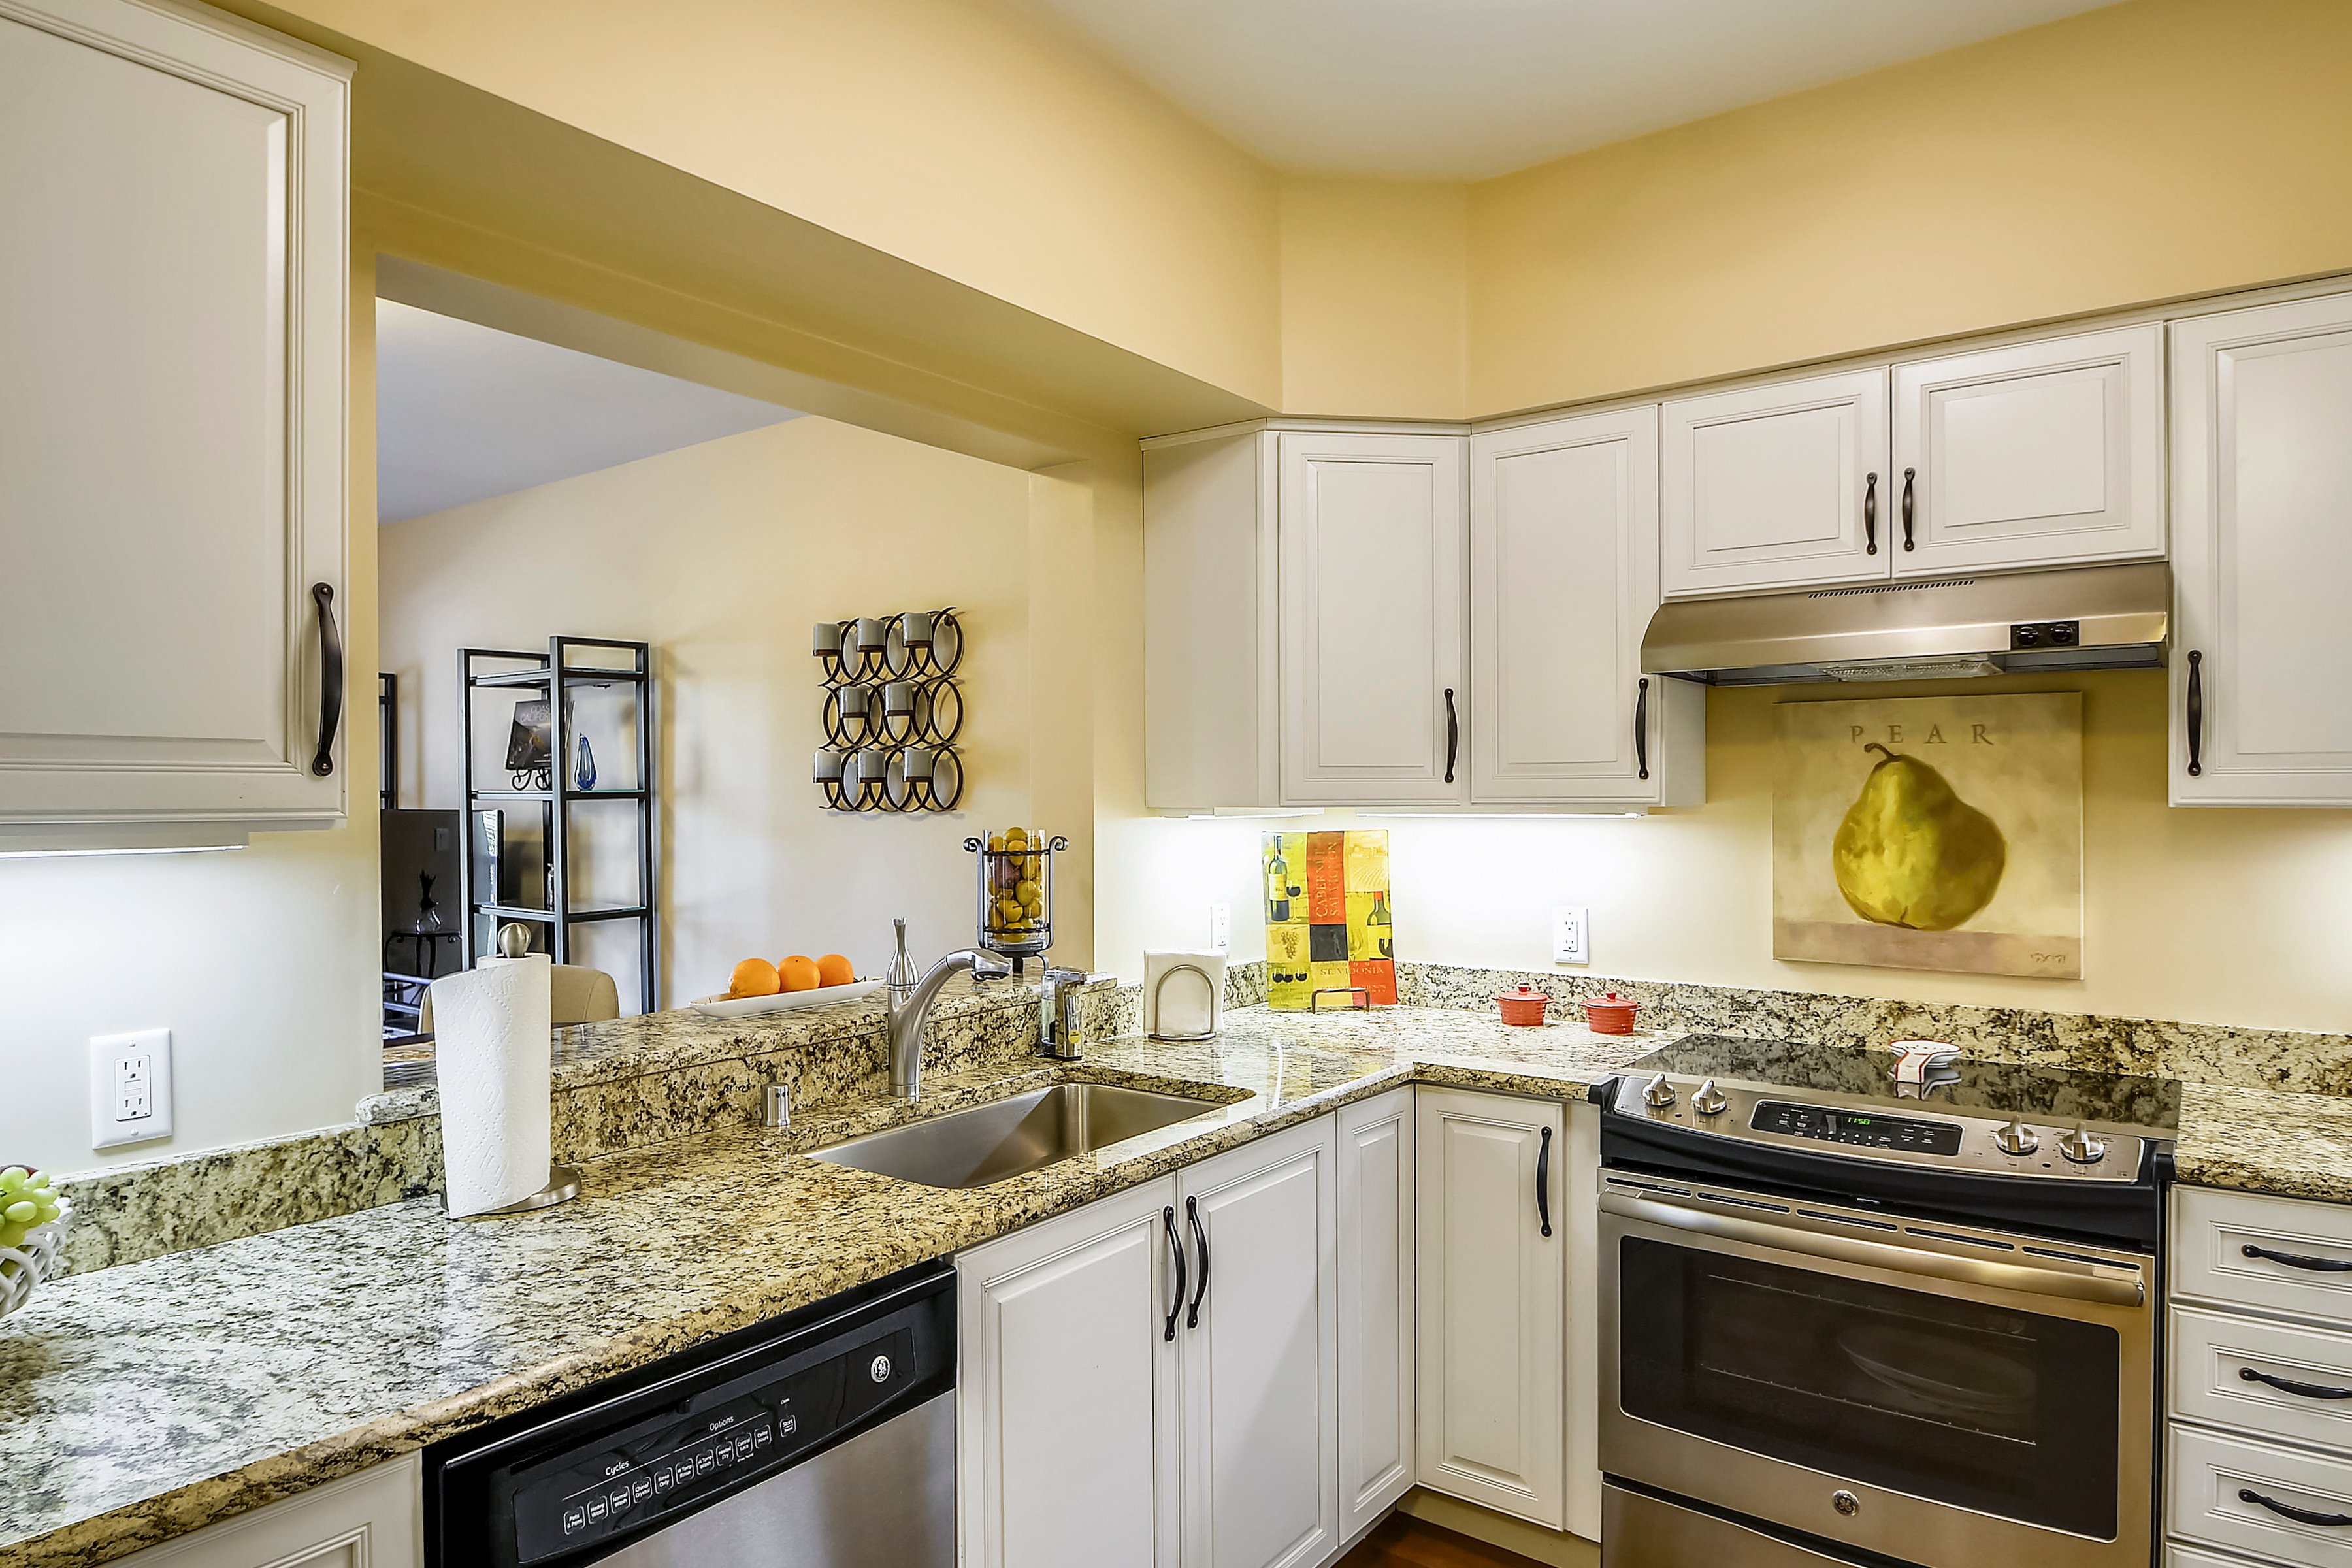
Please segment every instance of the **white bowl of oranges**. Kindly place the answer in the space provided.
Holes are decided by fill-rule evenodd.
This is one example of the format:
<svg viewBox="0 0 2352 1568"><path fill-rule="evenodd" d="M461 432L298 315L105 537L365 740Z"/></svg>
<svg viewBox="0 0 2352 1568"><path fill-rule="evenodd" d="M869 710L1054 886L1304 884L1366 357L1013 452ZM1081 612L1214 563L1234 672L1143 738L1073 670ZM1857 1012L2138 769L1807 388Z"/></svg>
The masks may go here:
<svg viewBox="0 0 2352 1568"><path fill-rule="evenodd" d="M735 966L727 993L689 1002L691 1009L709 1016L740 1017L782 1012L866 996L883 989L884 981L857 979L851 961L841 954L827 954L816 960L796 954L773 963L759 958L745 959Z"/></svg>

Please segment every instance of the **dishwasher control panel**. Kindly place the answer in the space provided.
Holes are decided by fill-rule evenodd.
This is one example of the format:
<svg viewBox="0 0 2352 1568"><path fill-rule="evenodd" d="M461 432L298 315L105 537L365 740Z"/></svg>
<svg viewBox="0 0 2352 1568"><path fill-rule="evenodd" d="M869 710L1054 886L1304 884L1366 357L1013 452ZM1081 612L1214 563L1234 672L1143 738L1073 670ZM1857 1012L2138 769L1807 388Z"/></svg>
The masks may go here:
<svg viewBox="0 0 2352 1568"><path fill-rule="evenodd" d="M588 1563L667 1522L744 1490L953 1385L953 1293L950 1275L797 1328L797 1313L766 1343L755 1330L723 1340L707 1358L690 1352L614 1381L612 1397L597 1401L594 1390L563 1403L583 1407L539 1422L512 1417L496 1429L521 1428L428 1467L437 1496L439 1561L489 1562L503 1568ZM467 1538L489 1552L457 1557L452 1548Z"/></svg>

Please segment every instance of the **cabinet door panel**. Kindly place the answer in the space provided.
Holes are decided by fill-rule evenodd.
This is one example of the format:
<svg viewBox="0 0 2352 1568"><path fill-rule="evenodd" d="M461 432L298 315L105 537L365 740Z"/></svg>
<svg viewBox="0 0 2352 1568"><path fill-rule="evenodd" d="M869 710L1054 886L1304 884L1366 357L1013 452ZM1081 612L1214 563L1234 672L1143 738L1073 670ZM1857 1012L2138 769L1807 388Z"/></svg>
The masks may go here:
<svg viewBox="0 0 2352 1568"><path fill-rule="evenodd" d="M202 25L171 11L100 0L58 0L54 9L75 36L0 15L0 92L11 130L0 139L0 210L22 242L0 247L0 534L10 569L0 576L0 634L20 679L0 695L0 829L73 824L332 821L342 809L342 771L311 773L319 721L314 581L341 593L344 575L345 75L340 63L237 24Z"/></svg>
<svg viewBox="0 0 2352 1568"><path fill-rule="evenodd" d="M1462 438L1439 437L1290 435L1280 437L1280 520L1284 657L1282 742L1286 799L1301 804L1461 800L1467 782L1457 744L1449 744L1448 690L1457 722L1468 716L1464 678Z"/></svg>
<svg viewBox="0 0 2352 1568"><path fill-rule="evenodd" d="M1324 1562L1339 1545L1337 1451L1338 1380L1333 1121L1327 1116L1188 1170L1180 1176L1187 1225L1196 1219L1205 1238L1207 1284L1198 1318L1180 1330L1184 1417L1185 1561L1193 1568L1288 1568Z"/></svg>
<svg viewBox="0 0 2352 1568"><path fill-rule="evenodd" d="M2352 297L2337 296L2189 320L2173 324L2176 627L2173 642L2171 796L2175 804L2352 805L2352 619L2342 612L2352 581ZM2191 673L2199 709L2197 773L2189 773Z"/></svg>
<svg viewBox="0 0 2352 1568"><path fill-rule="evenodd" d="M1658 601L1657 409L1649 406L1478 434L1471 445L1472 799L1486 803L1695 804L1704 799L1703 748L1669 744L1690 717L1703 725L1704 691L1686 683L1651 680L1646 702L1639 665L1641 639Z"/></svg>
<svg viewBox="0 0 2352 1568"><path fill-rule="evenodd" d="M423 1559L421 1458L413 1452L120 1559L121 1568L420 1568Z"/></svg>
<svg viewBox="0 0 2352 1568"><path fill-rule="evenodd" d="M983 1247L960 1258L959 1531L967 1568L1151 1568L1176 1563L1177 1360L1162 1331L1172 1280L1167 1228L1175 1184L1163 1179Z"/></svg>
<svg viewBox="0 0 2352 1568"><path fill-rule="evenodd" d="M1793 380L1745 390L1670 401L1662 405L1663 590L1670 597L1872 580L1887 575L1890 501L1887 476L1887 373L1873 370Z"/></svg>
<svg viewBox="0 0 2352 1568"><path fill-rule="evenodd" d="M1565 1527L1565 1310L1564 1117L1557 1102L1426 1089L1417 1090L1419 1218L1419 1484L1558 1530ZM1552 1235L1544 1237L1534 1191L1539 1166L1547 1174Z"/></svg>
<svg viewBox="0 0 2352 1568"><path fill-rule="evenodd" d="M2151 325L2035 342L1895 366L1892 544L1896 574L1907 575L2160 557L2165 550L2161 398L2161 331Z"/></svg>
<svg viewBox="0 0 2352 1568"><path fill-rule="evenodd" d="M1414 1091L1410 1087L1343 1107L1338 1113L1339 1415L1340 1537L1352 1540L1411 1488L1414 1470Z"/></svg>

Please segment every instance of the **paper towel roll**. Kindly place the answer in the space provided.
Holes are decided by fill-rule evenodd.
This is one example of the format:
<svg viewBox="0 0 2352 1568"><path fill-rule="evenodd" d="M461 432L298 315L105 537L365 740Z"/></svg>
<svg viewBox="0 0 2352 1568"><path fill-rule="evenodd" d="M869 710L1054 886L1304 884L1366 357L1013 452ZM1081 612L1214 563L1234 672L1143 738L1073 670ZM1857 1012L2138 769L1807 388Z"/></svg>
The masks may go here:
<svg viewBox="0 0 2352 1568"><path fill-rule="evenodd" d="M1223 952L1160 951L1146 950L1143 1018L1145 1034L1160 1038L1199 1037L1215 1032L1218 1026L1226 956ZM1171 973L1187 968L1200 973Z"/></svg>
<svg viewBox="0 0 2352 1568"><path fill-rule="evenodd" d="M485 960L474 970L434 980L432 987L447 1212L454 1217L484 1213L520 1201L547 1185L551 1173L551 961L545 953Z"/></svg>

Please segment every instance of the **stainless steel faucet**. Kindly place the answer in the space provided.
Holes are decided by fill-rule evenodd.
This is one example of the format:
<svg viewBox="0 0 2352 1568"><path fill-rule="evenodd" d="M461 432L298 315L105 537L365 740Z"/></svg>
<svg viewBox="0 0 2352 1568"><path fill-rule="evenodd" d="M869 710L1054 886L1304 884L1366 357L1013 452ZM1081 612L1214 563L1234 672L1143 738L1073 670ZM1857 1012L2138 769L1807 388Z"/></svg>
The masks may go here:
<svg viewBox="0 0 2352 1568"><path fill-rule="evenodd" d="M935 963L902 1001L892 997L888 1031L892 1093L918 1102L920 1097L920 1054L923 1025L940 990L957 972L968 970L979 980L1002 979L1011 973L1009 964L991 954L969 949L950 952Z"/></svg>

